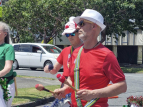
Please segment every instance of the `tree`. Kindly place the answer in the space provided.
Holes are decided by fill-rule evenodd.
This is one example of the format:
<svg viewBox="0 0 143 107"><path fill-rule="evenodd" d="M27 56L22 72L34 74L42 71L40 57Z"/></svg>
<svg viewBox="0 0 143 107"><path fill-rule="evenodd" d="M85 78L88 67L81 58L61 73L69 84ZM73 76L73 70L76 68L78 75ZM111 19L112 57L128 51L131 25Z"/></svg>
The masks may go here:
<svg viewBox="0 0 143 107"><path fill-rule="evenodd" d="M62 25L63 27L60 15L58 10L60 10L60 6L59 8L57 4L58 2L53 2L45 0L10 0L3 6L4 16L3 20L9 24L17 33L18 36L23 35L23 31L28 32L29 32L29 35L32 35L36 43L37 36L36 38L36 35L42 35L44 38L44 42L46 43L52 39L56 36L59 35L63 28L62 29ZM47 37L49 38L46 38Z"/></svg>
<svg viewBox="0 0 143 107"><path fill-rule="evenodd" d="M4 14L3 21L5 21L7 23L11 26L11 30L14 32L18 32L16 33L16 37L20 37L18 38L22 39L21 37L23 36L27 33L28 29L29 29L27 24L28 20L28 18L26 12L24 10L28 9L28 7L30 7L25 4L29 1L28 0L24 0L26 1L24 3L23 0L9 0L9 1L4 4L6 5L3 5L3 16ZM31 31L29 34L30 35L32 34L33 36L34 39L35 37L34 33L33 35L32 32Z"/></svg>
<svg viewBox="0 0 143 107"><path fill-rule="evenodd" d="M125 36L124 32L122 32L127 30L127 31L135 33L138 32L133 28L138 27L141 29L143 28L143 20L142 22L143 16L142 12L143 8L143 1L141 0L75 0L24 0L9 0L5 5L3 11L4 9L4 16L3 20L9 24L13 29L17 31L19 35L23 35L23 32L29 32L29 35L32 35L36 43L37 36L35 35L41 35L44 39L44 43L47 43L56 36L60 37L62 32L64 28L64 25L68 20L70 16L77 16L81 15L83 11L87 8L94 9L98 11L104 16L106 28L102 33L101 31L102 37L102 43L105 39L106 35L110 37L113 33L114 34L114 38L118 39L116 36L117 33L120 36ZM135 20L135 23L134 23L128 20L131 19Z"/></svg>
<svg viewBox="0 0 143 107"><path fill-rule="evenodd" d="M73 1L68 5L74 5L74 9L75 9L79 10L78 12L75 10L75 13L81 13L87 8L94 9L100 12L104 17L104 24L106 25L106 29L105 30L101 32L102 39L101 42L104 42L106 38L106 35L110 37L113 33L115 39L119 40L118 39L116 36L117 33L120 36L125 36L125 34L126 33L122 32L128 30L126 31L132 32L136 34L137 33L137 29L136 31L135 27L138 27L143 30L142 28L143 26L143 16L142 12L143 8L143 1L141 0L79 0L75 1L77 2ZM128 20L131 19L135 20L135 23L132 22ZM71 1L69 0L68 1L67 3ZM79 15L81 14L76 14ZM64 0L66 1L68 0Z"/></svg>
<svg viewBox="0 0 143 107"><path fill-rule="evenodd" d="M131 13L135 16L133 17L135 20L136 27L139 27L139 29L143 30L143 13L142 15L143 9L143 1L141 0L139 0L134 3L136 8L135 9L134 13Z"/></svg>

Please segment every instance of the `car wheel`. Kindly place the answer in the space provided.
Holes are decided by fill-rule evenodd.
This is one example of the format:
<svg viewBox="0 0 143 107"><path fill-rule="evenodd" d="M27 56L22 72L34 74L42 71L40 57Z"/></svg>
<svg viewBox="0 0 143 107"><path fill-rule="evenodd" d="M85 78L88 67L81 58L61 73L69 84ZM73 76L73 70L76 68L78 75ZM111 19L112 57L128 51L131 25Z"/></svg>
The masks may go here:
<svg viewBox="0 0 143 107"><path fill-rule="evenodd" d="M32 70L36 70L38 68L29 68Z"/></svg>
<svg viewBox="0 0 143 107"><path fill-rule="evenodd" d="M17 60L14 60L13 67L14 70L19 69L18 63Z"/></svg>
<svg viewBox="0 0 143 107"><path fill-rule="evenodd" d="M44 67L47 65L53 65L51 61L47 60L49 61L47 61L44 63Z"/></svg>

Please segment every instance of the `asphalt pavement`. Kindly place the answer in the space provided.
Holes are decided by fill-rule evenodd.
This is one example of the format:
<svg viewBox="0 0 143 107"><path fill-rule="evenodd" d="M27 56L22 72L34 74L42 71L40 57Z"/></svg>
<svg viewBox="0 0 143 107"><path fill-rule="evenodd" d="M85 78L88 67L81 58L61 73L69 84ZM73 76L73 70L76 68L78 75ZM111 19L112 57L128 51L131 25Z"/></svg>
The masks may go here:
<svg viewBox="0 0 143 107"><path fill-rule="evenodd" d="M109 107L123 107L123 105L127 105L126 99L128 99L126 98L132 95L135 96L143 96L143 82L142 77L143 79L143 74L129 73L125 73L127 84L127 92L123 93L117 96L119 97L115 99L109 99L108 103L109 105ZM33 78L35 79L31 78L32 79L26 78L20 78L18 77L16 78L17 82L17 87L20 88L26 88L35 87L35 84L42 84L46 86L47 85L60 85L60 82L57 80L49 80L41 78ZM43 106L41 102L41 105L36 104L38 105L34 106L36 105L32 106L28 106L31 107L51 107L49 106L53 103L51 102L49 102L55 99L52 99L46 104L43 103ZM27 106L21 106L23 105L19 106L20 107L29 107Z"/></svg>
<svg viewBox="0 0 143 107"><path fill-rule="evenodd" d="M43 86L54 85L60 85L61 83L59 80L55 79L56 80L52 80L41 78L26 78L16 77L17 87L18 88L28 88L35 87L36 84L42 84Z"/></svg>
<svg viewBox="0 0 143 107"><path fill-rule="evenodd" d="M108 101L109 107L123 107L123 105L127 105L127 101L126 103L127 97L128 97L132 95L135 96L143 96L143 74L129 73L125 73L126 80L127 84L127 90L126 92L119 95L118 94L118 98L110 99ZM37 106L35 107L50 107L50 106L52 103L51 102L45 105Z"/></svg>

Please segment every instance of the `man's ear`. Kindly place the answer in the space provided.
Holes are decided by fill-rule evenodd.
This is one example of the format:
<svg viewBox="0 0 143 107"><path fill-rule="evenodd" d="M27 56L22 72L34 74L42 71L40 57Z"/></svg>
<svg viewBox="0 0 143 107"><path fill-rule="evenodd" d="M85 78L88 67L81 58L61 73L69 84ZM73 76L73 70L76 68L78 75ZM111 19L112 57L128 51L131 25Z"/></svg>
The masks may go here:
<svg viewBox="0 0 143 107"><path fill-rule="evenodd" d="M95 28L95 24L93 24L93 28Z"/></svg>
<svg viewBox="0 0 143 107"><path fill-rule="evenodd" d="M7 32L4 34L6 38L7 35Z"/></svg>
<svg viewBox="0 0 143 107"><path fill-rule="evenodd" d="M93 26L93 29L97 27L96 24L93 24L92 28Z"/></svg>

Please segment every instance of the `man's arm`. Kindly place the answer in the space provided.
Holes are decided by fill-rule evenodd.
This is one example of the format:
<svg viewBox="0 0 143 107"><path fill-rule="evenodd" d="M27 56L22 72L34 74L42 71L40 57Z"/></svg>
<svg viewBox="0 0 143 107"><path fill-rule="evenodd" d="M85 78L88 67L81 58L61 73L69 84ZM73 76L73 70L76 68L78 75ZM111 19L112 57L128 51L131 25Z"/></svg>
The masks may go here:
<svg viewBox="0 0 143 107"><path fill-rule="evenodd" d="M80 89L77 93L78 97L84 100L89 101L93 99L94 98L104 98L118 95L119 94L126 92L127 88L127 85L125 80L117 83L115 83L111 85L100 89L90 90L85 89L81 90Z"/></svg>
<svg viewBox="0 0 143 107"><path fill-rule="evenodd" d="M97 97L98 98L102 98L114 96L118 95L122 93L126 92L127 88L127 85L125 80L117 83L115 83L113 84L104 88L96 90L93 91L93 95L94 94L94 92Z"/></svg>
<svg viewBox="0 0 143 107"><path fill-rule="evenodd" d="M59 71L62 66L60 63L56 62L56 64L54 66L53 70L49 70L49 65L46 65L44 68L44 72L48 73L55 74Z"/></svg>

